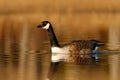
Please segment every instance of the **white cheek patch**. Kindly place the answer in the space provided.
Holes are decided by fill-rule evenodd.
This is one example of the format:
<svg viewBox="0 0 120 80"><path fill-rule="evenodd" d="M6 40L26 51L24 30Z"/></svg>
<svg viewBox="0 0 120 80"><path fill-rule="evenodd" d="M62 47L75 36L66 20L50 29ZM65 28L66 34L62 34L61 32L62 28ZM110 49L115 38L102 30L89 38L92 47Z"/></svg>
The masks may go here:
<svg viewBox="0 0 120 80"><path fill-rule="evenodd" d="M42 27L45 29L49 29L50 23L47 23L46 26Z"/></svg>

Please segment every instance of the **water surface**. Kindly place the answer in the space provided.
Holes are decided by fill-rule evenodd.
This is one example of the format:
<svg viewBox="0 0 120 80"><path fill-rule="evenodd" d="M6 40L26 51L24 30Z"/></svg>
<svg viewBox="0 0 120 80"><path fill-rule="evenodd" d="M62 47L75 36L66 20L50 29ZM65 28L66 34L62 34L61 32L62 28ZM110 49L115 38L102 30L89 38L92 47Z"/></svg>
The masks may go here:
<svg viewBox="0 0 120 80"><path fill-rule="evenodd" d="M94 22L103 14L96 15L96 18L93 14L91 18L91 15L86 13L87 14L76 14L76 17L74 17L74 21L72 22L67 21L66 19L68 19L72 20L73 18L69 13L69 16L65 16L68 14L61 15L64 16L61 18L56 14L50 14L51 16L47 18L45 16L48 14L33 14L31 15L35 17L31 17L30 18L31 14L24 14L25 18L23 17L23 13L21 16L20 14L16 15L1 16L0 25L1 25L0 30L0 60L0 80L46 80L48 76L48 73L51 72L51 73L50 77L54 80L119 80L120 78L119 74L120 74L120 44L120 39L119 35L120 35L119 29L120 31L119 25L108 25L107 22L102 24L97 24L100 22ZM91 64L75 64L63 62L61 62L57 65L55 70L50 70L51 62L50 58L51 56L49 38L46 31L44 30L37 29L36 25L37 26L40 20L37 18L41 18L41 17L37 15L42 15L43 17L42 18L48 19L48 20L52 18L53 26L55 30L58 39L61 45L62 44L67 43L74 40L85 39L96 39L101 41L105 43L106 45L102 47L98 50L100 59L100 62L95 63ZM54 17L60 18L60 20L59 21L55 23L54 20L55 21ZM114 14L110 14L109 18L112 19L111 17ZM106 15L102 16L101 20L105 17L105 16ZM85 23L89 23L89 25L87 24Z"/></svg>

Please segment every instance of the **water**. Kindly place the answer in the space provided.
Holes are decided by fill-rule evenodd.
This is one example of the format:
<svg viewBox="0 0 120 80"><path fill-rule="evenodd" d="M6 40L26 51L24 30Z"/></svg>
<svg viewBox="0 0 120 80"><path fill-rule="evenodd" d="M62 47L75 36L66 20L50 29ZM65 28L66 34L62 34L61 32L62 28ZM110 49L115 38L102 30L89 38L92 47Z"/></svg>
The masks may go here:
<svg viewBox="0 0 120 80"><path fill-rule="evenodd" d="M47 78L50 66L50 53L32 52L26 52L22 51L20 52L16 52L11 55L1 54L0 57L0 80L46 80L46 78ZM120 54L114 54L114 52L111 54L103 54L99 55L100 59L100 62L93 64L80 64L78 65L64 62L60 62L58 66L54 66L56 67L56 70L51 71L51 75L53 72L52 79L53 80L88 80L118 80L120 79L119 75L120 71L119 67L120 65Z"/></svg>
<svg viewBox="0 0 120 80"><path fill-rule="evenodd" d="M29 18L30 14L25 16L28 16L25 18L21 15L19 15L15 16L11 15L7 17L2 17L0 25L1 25L0 30L0 59L0 80L46 80L48 76L52 78L51 80L120 80L119 73L120 75L120 39L119 34L120 36L119 29L120 31L119 25L113 25L109 27L105 27L103 24L97 25L90 22L90 27L87 27L87 24L80 25L83 24L75 21L79 21L77 17L73 17L76 19L71 23L65 23L65 19L63 18L61 19L59 24L55 24L53 23L55 31L57 36L60 43L61 44L67 43L73 40L84 39L98 39L105 43L106 45L102 47L98 50L100 59L100 62L89 64L74 64L70 63L62 62L55 66L55 69L51 70L50 69L51 63L50 58L51 56L49 39L46 31L44 30L37 29L36 26L40 20L32 18L34 20L33 21L29 20ZM72 19L69 14L69 16L68 17ZM86 14L84 14L88 16L90 15ZM50 72L50 75L47 74ZM85 17L84 15L81 16ZM87 19L83 20L86 21ZM36 22L34 22L35 19ZM81 25L81 27L78 26ZM93 27L91 26L94 25ZM67 26L69 27L64 27ZM76 27L71 27L74 26Z"/></svg>

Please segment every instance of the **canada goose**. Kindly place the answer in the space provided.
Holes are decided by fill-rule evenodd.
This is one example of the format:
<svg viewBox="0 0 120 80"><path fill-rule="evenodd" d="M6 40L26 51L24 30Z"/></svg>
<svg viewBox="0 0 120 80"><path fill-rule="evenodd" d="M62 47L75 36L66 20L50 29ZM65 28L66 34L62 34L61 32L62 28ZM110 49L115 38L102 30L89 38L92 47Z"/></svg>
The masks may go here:
<svg viewBox="0 0 120 80"><path fill-rule="evenodd" d="M73 62L77 61L82 58L89 58L94 57L96 61L98 61L98 57L96 53L96 51L100 45L99 46L99 41L95 40L82 40L72 41L72 42L67 44L63 46L60 46L56 37L54 31L50 22L48 21L44 21L42 22L36 27L46 29L48 33L50 40L51 45L52 57L51 55L52 59L51 57L52 62L66 61Z"/></svg>

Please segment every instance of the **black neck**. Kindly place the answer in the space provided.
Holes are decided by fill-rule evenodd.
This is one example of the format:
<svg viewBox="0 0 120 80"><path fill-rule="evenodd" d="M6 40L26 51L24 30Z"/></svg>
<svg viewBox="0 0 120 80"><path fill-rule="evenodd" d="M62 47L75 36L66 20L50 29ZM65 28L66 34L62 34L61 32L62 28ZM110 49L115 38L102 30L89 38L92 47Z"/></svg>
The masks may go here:
<svg viewBox="0 0 120 80"><path fill-rule="evenodd" d="M53 29L51 23L50 26L48 30L48 34L50 39L51 46L54 46L59 47L58 41L56 37Z"/></svg>

